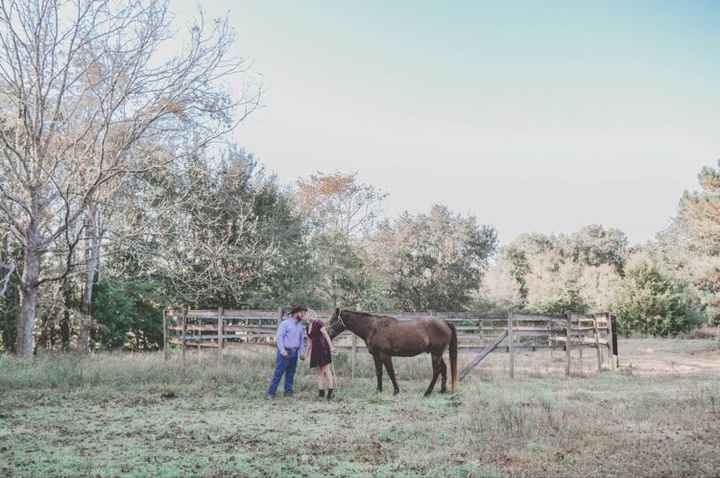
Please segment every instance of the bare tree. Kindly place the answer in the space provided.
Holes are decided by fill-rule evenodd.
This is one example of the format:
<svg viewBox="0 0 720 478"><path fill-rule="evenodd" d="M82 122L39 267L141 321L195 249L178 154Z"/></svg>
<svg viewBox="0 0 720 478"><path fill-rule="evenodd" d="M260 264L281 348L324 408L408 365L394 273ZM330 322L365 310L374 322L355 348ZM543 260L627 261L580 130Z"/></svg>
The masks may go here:
<svg viewBox="0 0 720 478"><path fill-rule="evenodd" d="M388 195L371 185L359 182L356 173L349 174L336 172L331 174L318 173L297 181L297 195L300 208L315 228L322 232L339 234L348 239L366 236L371 232L380 214L382 202Z"/></svg>
<svg viewBox="0 0 720 478"><path fill-rule="evenodd" d="M247 90L240 100L234 101L218 85L223 79L246 70L245 63L227 59L233 37L226 20L215 20L208 26L202 17L191 30L189 42L176 57L159 58L161 47L172 37L166 0L0 0L0 217L9 224L10 233L23 246L20 283L21 311L17 321L17 355L27 357L32 354L32 330L37 314L40 287L44 282L63 279L74 266L75 248L85 239L91 252L96 236L97 203L112 185L132 173L148 171L184 154L188 131L192 131L194 144L205 144L228 131L256 108L260 89ZM60 266L48 267L45 260L48 254L62 255L65 259ZM91 284L98 256L91 254L86 282Z"/></svg>

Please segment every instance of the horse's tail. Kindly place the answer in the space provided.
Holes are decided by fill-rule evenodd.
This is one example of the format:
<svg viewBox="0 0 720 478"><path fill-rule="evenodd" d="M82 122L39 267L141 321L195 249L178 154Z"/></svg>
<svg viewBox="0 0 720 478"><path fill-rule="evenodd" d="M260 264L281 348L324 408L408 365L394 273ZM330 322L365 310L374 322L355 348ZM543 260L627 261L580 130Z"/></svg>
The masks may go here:
<svg viewBox="0 0 720 478"><path fill-rule="evenodd" d="M451 385L450 389L452 394L455 390L457 379L457 356L458 350L457 333L456 328L453 323L447 322L448 325L451 331L451 337L449 345L449 352L451 375Z"/></svg>

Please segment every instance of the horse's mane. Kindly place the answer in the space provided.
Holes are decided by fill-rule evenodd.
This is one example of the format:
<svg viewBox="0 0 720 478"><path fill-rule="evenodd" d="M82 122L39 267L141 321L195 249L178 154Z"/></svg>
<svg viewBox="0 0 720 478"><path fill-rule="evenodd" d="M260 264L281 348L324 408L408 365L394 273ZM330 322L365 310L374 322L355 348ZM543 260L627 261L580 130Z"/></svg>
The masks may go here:
<svg viewBox="0 0 720 478"><path fill-rule="evenodd" d="M346 312L372 319L390 319L397 320L396 318L389 316L385 315L381 315L364 312L346 309L341 309L341 312Z"/></svg>

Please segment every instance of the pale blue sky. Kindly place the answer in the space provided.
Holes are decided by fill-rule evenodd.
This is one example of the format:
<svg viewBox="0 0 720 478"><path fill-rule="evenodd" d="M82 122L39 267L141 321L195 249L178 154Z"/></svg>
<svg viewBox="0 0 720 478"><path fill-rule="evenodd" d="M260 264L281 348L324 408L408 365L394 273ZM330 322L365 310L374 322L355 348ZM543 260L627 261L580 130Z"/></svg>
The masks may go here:
<svg viewBox="0 0 720 478"><path fill-rule="evenodd" d="M504 243L523 232L568 233L593 222L621 228L637 243L650 238L670 221L684 189L695 188L697 174L703 165L713 165L720 156L720 88L720 4L712 1L508 2L383 2L289 2L232 0L204 4L209 17L228 13L238 35L237 53L252 60L266 87L265 107L240 126L234 137L286 183L317 171L358 171L362 179L389 192L385 210L391 217L404 210L423 212L437 202L496 226ZM181 23L195 11L196 1L171 0L171 7Z"/></svg>

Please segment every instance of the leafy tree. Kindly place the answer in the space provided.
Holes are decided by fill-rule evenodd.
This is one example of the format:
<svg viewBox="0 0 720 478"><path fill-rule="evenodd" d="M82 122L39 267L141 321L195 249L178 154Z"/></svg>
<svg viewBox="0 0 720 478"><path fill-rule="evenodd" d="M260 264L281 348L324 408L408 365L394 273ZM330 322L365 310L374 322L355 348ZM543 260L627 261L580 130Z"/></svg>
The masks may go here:
<svg viewBox="0 0 720 478"><path fill-rule="evenodd" d="M435 205L428 214L413 215L406 213L396 220L383 223L373 241L371 253L375 260L373 265L379 268L387 278L388 296L404 310L416 311L425 310L445 311L465 309L471 304L474 292L478 289L489 259L495 251L497 243L496 231L491 226L479 226L475 217L466 217L452 213L447 207Z"/></svg>
<svg viewBox="0 0 720 478"><path fill-rule="evenodd" d="M188 162L167 170L165 177L154 175L147 177L130 198L113 231L134 240L120 241L113 268L119 278L130 271L163 282L169 302L182 302L201 307L274 306L296 292L304 272L308 270L308 252L303 241L304 226L300 217L295 213L289 196L280 189L275 178L266 175L253 156L233 145L227 145L218 161L205 151L198 151ZM141 237L133 236L135 230L145 231ZM149 209L144 206L149 203L156 207Z"/></svg>
<svg viewBox="0 0 720 478"><path fill-rule="evenodd" d="M598 225L590 225L567 237L561 237L562 247L564 254L568 255L574 262L590 266L612 265L618 273L622 274L628 251L628 237L618 229L605 227Z"/></svg>
<svg viewBox="0 0 720 478"><path fill-rule="evenodd" d="M122 348L134 351L143 351L161 348L163 338L162 321L162 306L159 302L157 292L160 285L152 281L132 280L104 280L97 284L96 288L94 316L99 325L95 339L101 347L109 350Z"/></svg>
<svg viewBox="0 0 720 478"><path fill-rule="evenodd" d="M22 246L22 263L16 262L20 271L20 310L17 321L16 354L27 358L33 353L33 334L43 283L61 280L78 269L75 247L83 240L93 249L94 233L85 238L86 228L96 229L94 207L103 200L105 190L132 173L151 170L166 162L167 148L175 155L181 155L189 131L201 145L232 129L236 121L230 116L236 106L243 112L241 119L258 105L255 93L235 103L219 86L221 80L242 71L242 63L229 61L227 55L232 43L232 34L226 21L218 20L208 25L199 22L192 28L187 46L163 61L156 55L172 33L167 8L167 1L135 0L104 1L78 0L73 2L27 1L4 3L0 7L0 164L0 221L9 225L13 236ZM86 290L92 289L94 263L98 255L88 254Z"/></svg>
<svg viewBox="0 0 720 478"><path fill-rule="evenodd" d="M688 283L690 288L700 297L708 323L720 326L720 168L704 167L698 177L700 191L685 192L680 202L678 215L671 228L661 234L658 239L664 257L674 276Z"/></svg>
<svg viewBox="0 0 720 478"><path fill-rule="evenodd" d="M318 173L309 177L298 180L296 194L299 207L316 232L341 236L347 239L365 237L371 233L380 214L381 204L387 195L375 187L359 181L356 173L350 174L337 172L332 174Z"/></svg>
<svg viewBox="0 0 720 478"><path fill-rule="evenodd" d="M326 304L332 307L343 306L357 306L364 292L365 284L363 272L365 265L359 251L347 237L337 234L320 234L312 241L311 246L314 250L314 264L316 268L316 295L322 304Z"/></svg>
<svg viewBox="0 0 720 478"><path fill-rule="evenodd" d="M614 308L618 318L619 332L626 334L633 332L639 332L644 334L664 336L675 335L696 326L701 319L701 315L698 313L697 304L693 303L686 287L675 282L669 277L661 272L658 267L647 261L642 261L628 267L617 297Z"/></svg>
<svg viewBox="0 0 720 478"><path fill-rule="evenodd" d="M500 307L546 313L609 311L628 253L627 238L621 231L600 226L588 226L575 233L567 235L524 234L501 250L499 257L482 290L488 302L503 305ZM508 281L510 277L517 284L513 288Z"/></svg>
<svg viewBox="0 0 720 478"><path fill-rule="evenodd" d="M306 278L313 283L313 296L309 301L332 307L342 305L358 307L364 306L368 290L374 289L370 281L373 276L367 268L366 256L363 242L374 232L376 223L380 215L382 202L387 195L375 187L359 180L356 174L348 174L337 172L332 174L319 173L298 180L295 195L299 212L305 218L308 234L306 238L307 247L312 253L313 274Z"/></svg>
<svg viewBox="0 0 720 478"><path fill-rule="evenodd" d="M693 248L714 256L720 255L720 168L704 167L698 177L701 190L693 192L685 192L680 203L678 219L681 226L689 232L689 239Z"/></svg>

